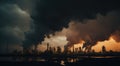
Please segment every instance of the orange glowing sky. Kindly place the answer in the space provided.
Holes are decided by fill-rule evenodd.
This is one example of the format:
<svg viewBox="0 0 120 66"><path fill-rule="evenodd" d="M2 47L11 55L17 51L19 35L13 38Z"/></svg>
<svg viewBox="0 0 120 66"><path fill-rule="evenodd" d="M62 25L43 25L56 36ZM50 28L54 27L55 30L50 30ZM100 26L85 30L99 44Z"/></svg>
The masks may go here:
<svg viewBox="0 0 120 66"><path fill-rule="evenodd" d="M109 50L120 52L120 43L116 42L111 36L109 39L110 40L106 40L102 42L98 42L97 45L96 45L91 48L93 49L97 52L100 52L101 51L101 47L104 45L105 46L107 51L111 51Z"/></svg>
<svg viewBox="0 0 120 66"><path fill-rule="evenodd" d="M105 46L106 47L106 51L110 51L111 50L116 52L120 52L120 43L116 42L111 36L109 39L109 40L102 41L97 43L96 45L92 47L92 51L94 48L95 52L101 52L102 48L102 46ZM84 42L81 43L75 44L74 43L74 48L82 47Z"/></svg>

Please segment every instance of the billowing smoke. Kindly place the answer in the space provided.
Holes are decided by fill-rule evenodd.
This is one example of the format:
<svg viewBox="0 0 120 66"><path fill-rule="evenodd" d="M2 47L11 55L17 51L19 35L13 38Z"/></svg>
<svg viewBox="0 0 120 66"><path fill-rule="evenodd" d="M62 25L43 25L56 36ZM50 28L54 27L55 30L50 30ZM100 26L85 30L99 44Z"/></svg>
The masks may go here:
<svg viewBox="0 0 120 66"><path fill-rule="evenodd" d="M120 30L115 31L112 35L112 38L115 39L116 42L120 42Z"/></svg>
<svg viewBox="0 0 120 66"><path fill-rule="evenodd" d="M32 23L33 21L31 17L29 12L28 12L19 5L16 0L10 0L12 1L6 0L1 0L0 3L0 52L2 53L9 52L16 49L21 50L22 50L23 41L26 39L26 35L25 34L26 32L30 32L32 31L32 27L31 27L33 23Z"/></svg>
<svg viewBox="0 0 120 66"><path fill-rule="evenodd" d="M119 9L118 4L117 2L107 1L91 1L73 0L75 1L69 0L58 0L60 1L52 0L53 1L47 0L40 0L37 4L36 10L37 8L37 14L32 16L35 21L35 36L34 34L35 40L34 38L35 43L39 43L39 42L43 41L44 35L47 34L48 34L48 35L57 31L59 31L64 27L68 27L68 25L70 21L71 20L76 21L80 21L81 27L78 28L81 28L88 27L88 25L91 25L90 27L92 28L88 29L89 30L93 29L93 31L96 30L94 31L98 30L93 27L97 27L94 25L92 26L92 21L96 24L98 23L96 21L102 22L98 24L100 24L101 25L99 26L104 25L104 21L103 23L100 19L104 20L105 19L108 20L107 17L104 18L104 15L107 15L105 14L112 10L117 10ZM97 12L98 13L100 13L99 18L97 18L96 17ZM101 27L103 28L99 27L100 29L105 28L102 30L105 30L110 27L108 26L107 28ZM82 23L82 22L86 22L87 26ZM91 34L87 37L91 37L93 35ZM95 18L98 20L89 20L90 19L95 19ZM107 33L107 31L106 31L104 35L108 34ZM84 32L88 31L86 30L87 31L82 31ZM77 28L79 26L78 24ZM94 39L96 38L91 38ZM105 23L107 23L106 21ZM111 24L110 26L112 26ZM95 43L94 41L93 43ZM76 23L75 24L76 26Z"/></svg>
<svg viewBox="0 0 120 66"><path fill-rule="evenodd" d="M35 45L39 43L41 44L42 41L44 41L45 35L53 34L54 37L55 32L61 31L63 27L67 28L69 31L66 33L69 33L64 35L67 36L68 44L69 45L76 43L81 42L81 40L88 41L92 44L89 45L93 45L95 44L97 40L102 41L108 39L108 35L109 36L111 35L108 33L115 32L113 31L117 28L115 27L111 29L111 27L115 26L119 22L115 22L113 25L113 22L116 18L114 18L117 17L118 20L118 16L120 15L117 16L118 13L119 12L114 12L114 13L108 14L108 12L113 10L117 11L119 8L119 4L117 2L105 1L83 1L73 0L75 1L69 0L58 0L60 1L52 0L35 0L38 1L34 3L37 5L31 7L35 8L35 9L31 15L34 21L34 30L32 34L30 33L26 33L26 38L24 42L23 42L25 47L28 47L30 45L35 44ZM80 33L82 34L79 34L81 30L82 31L84 31ZM109 21L109 20L110 18L112 21ZM112 23L110 24L108 24L108 22ZM93 37L94 35L97 37ZM114 14L116 16L114 17ZM96 16L97 13L97 18ZM107 28L105 27L108 26ZM89 32L91 33L86 33ZM98 36L95 35L100 35ZM106 14L107 12L107 16ZM70 31L70 33L68 32ZM98 14L99 13L101 14ZM69 24L71 25L68 25ZM101 33L103 34L100 34ZM85 35L82 35L83 34ZM72 35L74 36L71 36ZM106 36L103 36L104 35ZM73 38L75 39L72 39Z"/></svg>
<svg viewBox="0 0 120 66"><path fill-rule="evenodd" d="M65 36L66 36L68 41L69 41L67 45L71 45L75 43L81 42L81 40L88 41L91 43L88 45L92 45L96 44L97 41L102 41L108 39L109 36L115 34L114 37L114 39L119 39L115 37L118 36L119 30L117 32L116 30L118 27L119 23L119 3L117 2L109 1L91 1L73 0L75 1L69 0L26 0L0 0L0 23L0 41L1 45L10 44L19 44L24 46L25 48L30 46L33 44L37 44L44 40L45 36L46 35L53 34L53 36L58 34L55 34L55 32L57 32L61 31L64 26L66 30ZM112 11L112 10L117 12L109 12ZM97 17L96 15L97 13Z"/></svg>
<svg viewBox="0 0 120 66"><path fill-rule="evenodd" d="M108 13L104 16L100 14L97 14L95 19L85 19L81 22L77 21L79 22L77 22L73 20L69 23L69 27L68 29L70 30L66 36L67 36L67 40L69 41L67 45L69 46L69 45L73 44L80 43L81 40L82 42L82 40L86 42L83 46L84 47L91 46L95 45L98 41L101 41L108 40L111 35L113 35L115 40L118 41L120 41L119 39L120 35L119 37L120 31L119 33L120 24L119 26L120 18L120 12L113 11Z"/></svg>
<svg viewBox="0 0 120 66"><path fill-rule="evenodd" d="M60 31L56 32L46 40L43 42L47 42L47 40L51 41L47 43L53 43L53 46L56 46L54 45L59 43L60 42L56 43L53 42L56 42L49 39L55 39L53 40L57 39L54 37L65 36L66 36L67 39L64 40L68 41L68 43L63 45L67 46L65 47L70 47L74 45L75 44L82 43L80 42L85 41L84 45L83 43L83 48L85 48L89 50L90 49L92 49L90 48L98 43L96 42L108 40L111 36L117 41L120 41L119 39L120 35L119 37L120 31L119 32L120 24L119 26L120 18L120 12L118 11L113 11L109 12L105 15L99 14L101 13L96 14L96 18L94 19L83 19L83 21L81 21L71 20L69 24L68 23L68 28L64 28Z"/></svg>

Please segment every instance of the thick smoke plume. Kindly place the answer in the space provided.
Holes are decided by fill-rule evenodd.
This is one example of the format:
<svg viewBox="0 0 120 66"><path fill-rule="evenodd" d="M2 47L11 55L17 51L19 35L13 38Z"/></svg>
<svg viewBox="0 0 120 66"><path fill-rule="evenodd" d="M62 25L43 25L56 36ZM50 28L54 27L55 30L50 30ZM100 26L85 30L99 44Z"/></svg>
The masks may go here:
<svg viewBox="0 0 120 66"><path fill-rule="evenodd" d="M23 4L26 3L26 2L29 3L33 3L29 1L31 0L27 1L29 0L25 1L27 0L24 1L24 0L19 1L15 0L1 0L0 3L0 51L1 53L10 52L16 49L18 50L22 50L23 41L27 40L26 39L26 34L24 33L30 32L32 31L32 27L31 27L33 24L33 19L31 17L31 13L29 12L32 12L32 7L29 8L27 6L31 5L32 6L32 4ZM19 3L21 2L25 2L23 3ZM23 6L20 5L24 5L24 9Z"/></svg>
<svg viewBox="0 0 120 66"><path fill-rule="evenodd" d="M59 44L59 41L58 43L54 43L59 40L55 40L57 36L58 37L66 36L66 39L63 40L69 41L66 43L68 44L63 44L67 47L70 47L74 45L75 44L81 43L82 41L86 42L83 44L83 48L85 48L89 50L90 49L92 49L90 48L98 43L96 42L108 40L111 37L118 42L120 41L119 38L120 38L119 34L120 35L119 27L120 28L119 24L120 20L120 12L118 11L113 11L109 12L105 15L103 15L99 13L97 14L95 19L85 19L82 21L71 20L69 24L68 23L68 28L64 28L60 31L55 32L52 36L51 34L47 36L49 37L44 39L46 40L43 41L43 45L45 43L50 43L52 46L52 43L54 47L56 45L54 44ZM47 41L49 40L50 42ZM53 41L54 40L56 41Z"/></svg>
<svg viewBox="0 0 120 66"><path fill-rule="evenodd" d="M61 31L62 28L65 27L66 27L67 32L66 32L65 36L67 36L67 40L69 41L67 45L69 45L69 46L75 43L81 42L81 40L88 41L91 43L88 45L92 45L96 44L97 41L100 41L107 40L111 33L116 29L119 24L119 17L118 12L111 12L109 11L115 10L115 11L119 10L119 3L114 1L93 1L87 0L89 1L81 0L51 0L40 0L37 5L37 14L35 15L33 15L34 21L35 19L34 25L35 23L35 32L31 40L34 44L39 43L43 41L45 41L44 38L45 36L43 35L47 34L48 35L52 33L53 34L56 32ZM56 35L56 34L54 35L55 37ZM97 18L96 16L97 13ZM99 13L101 14L98 14Z"/></svg>
<svg viewBox="0 0 120 66"><path fill-rule="evenodd" d="M26 48L34 44L36 45L41 42L44 41L45 35L54 34L53 36L56 36L55 32L61 31L64 26L66 31L67 32L63 35L66 36L68 41L69 41L67 45L69 46L75 43L81 42L81 40L88 41L89 41L91 46L95 44L96 44L97 41L102 41L108 39L108 37L111 35L115 35L112 37L118 41L119 38L115 36L119 36L119 30L115 30L119 28L119 12L109 12L112 11L117 11L120 9L119 6L119 2L107 1L93 1L87 0L89 1L81 0L0 0L0 38L0 43L1 49L4 47L2 46L7 44L14 45L12 44L18 45L22 45ZM101 13L97 15L97 18L96 15L97 13ZM85 46L87 46L86 43ZM3 50L1 50L2 53ZM107 12L107 16L106 14Z"/></svg>
<svg viewBox="0 0 120 66"><path fill-rule="evenodd" d="M72 20L69 24L69 27L66 29L69 29L68 33L66 34L68 42L67 46L72 46L73 44L80 43L80 41L83 41L81 40L85 41L84 46L83 44L83 48L86 47L90 46L91 47L97 43L99 41L101 41L108 40L110 36L114 36L113 37L116 41L120 41L119 39L120 37L120 30L119 32L120 24L119 26L120 18L120 12L113 11L108 13L104 16L100 14L97 14L95 19L84 19L81 23L80 21L76 21Z"/></svg>

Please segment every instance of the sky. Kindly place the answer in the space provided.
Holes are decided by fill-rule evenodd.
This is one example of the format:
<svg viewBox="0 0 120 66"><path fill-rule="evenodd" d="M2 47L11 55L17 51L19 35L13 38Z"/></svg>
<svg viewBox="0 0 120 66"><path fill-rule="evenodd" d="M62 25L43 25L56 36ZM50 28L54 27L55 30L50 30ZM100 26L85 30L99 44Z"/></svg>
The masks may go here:
<svg viewBox="0 0 120 66"><path fill-rule="evenodd" d="M97 1L99 0L0 0L0 53L4 53L9 50L6 50L6 46L8 45L10 50L8 51L11 51L18 48L22 50L22 48L27 48L33 45L44 44L46 41L52 44L54 43L56 47L57 46L62 46L67 45L65 46L70 46L74 44L78 43L83 40L85 41L89 41L91 43L87 44L84 44L84 48L85 47L89 45L92 46L96 45L98 41L103 41L108 40L111 35L115 41L118 42L120 37L119 33L120 25L119 27L120 21L120 6L119 2L111 0L107 1L101 0ZM12 47L15 46L14 48Z"/></svg>

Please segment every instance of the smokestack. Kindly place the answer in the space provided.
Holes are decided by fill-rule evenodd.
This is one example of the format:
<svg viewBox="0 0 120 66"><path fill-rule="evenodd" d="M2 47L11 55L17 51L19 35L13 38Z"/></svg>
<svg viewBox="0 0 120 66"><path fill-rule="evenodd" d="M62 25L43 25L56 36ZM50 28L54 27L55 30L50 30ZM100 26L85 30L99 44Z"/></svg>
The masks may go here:
<svg viewBox="0 0 120 66"><path fill-rule="evenodd" d="M47 43L47 52L49 49L49 43Z"/></svg>
<svg viewBox="0 0 120 66"><path fill-rule="evenodd" d="M79 46L79 52L83 51L82 50L81 46L80 48Z"/></svg>
<svg viewBox="0 0 120 66"><path fill-rule="evenodd" d="M74 44L73 46L73 54L74 52Z"/></svg>

